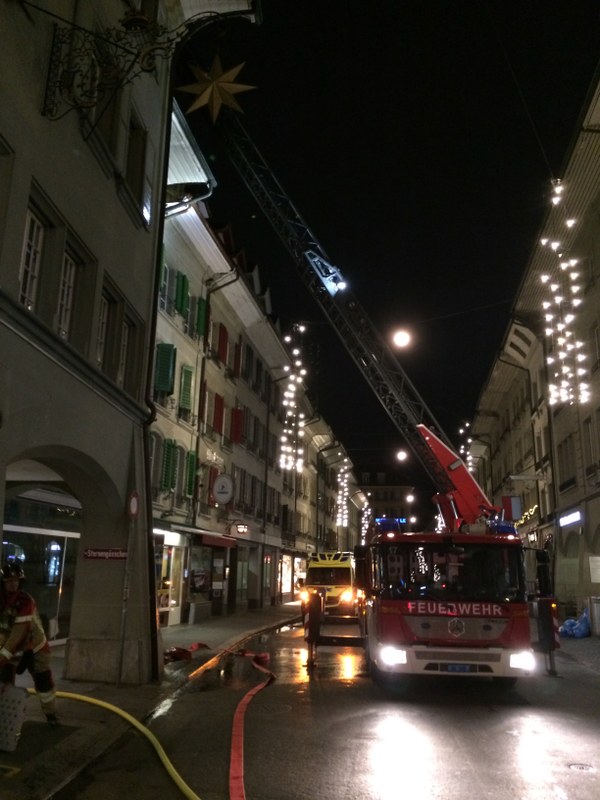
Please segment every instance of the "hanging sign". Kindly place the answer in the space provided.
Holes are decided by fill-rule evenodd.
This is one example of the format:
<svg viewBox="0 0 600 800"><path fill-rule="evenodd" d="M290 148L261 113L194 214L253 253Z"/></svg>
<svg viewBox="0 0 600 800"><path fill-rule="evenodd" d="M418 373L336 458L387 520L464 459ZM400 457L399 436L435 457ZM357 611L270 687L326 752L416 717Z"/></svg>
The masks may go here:
<svg viewBox="0 0 600 800"><path fill-rule="evenodd" d="M217 476L213 484L212 493L215 500L219 503L224 505L230 502L233 498L233 480L231 476L225 473L224 473Z"/></svg>

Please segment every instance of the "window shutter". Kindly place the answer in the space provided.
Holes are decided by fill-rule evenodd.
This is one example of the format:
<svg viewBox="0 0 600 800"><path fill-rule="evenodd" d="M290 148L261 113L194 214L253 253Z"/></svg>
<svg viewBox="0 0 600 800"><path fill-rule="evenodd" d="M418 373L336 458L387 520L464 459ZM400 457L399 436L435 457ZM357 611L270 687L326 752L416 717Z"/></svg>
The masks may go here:
<svg viewBox="0 0 600 800"><path fill-rule="evenodd" d="M231 411L231 438L233 443L239 443L242 441L243 429L243 422L244 420L242 408L233 408Z"/></svg>
<svg viewBox="0 0 600 800"><path fill-rule="evenodd" d="M182 316L186 316L189 305L189 282L187 276L183 273L177 271L176 281L176 285L175 308Z"/></svg>
<svg viewBox="0 0 600 800"><path fill-rule="evenodd" d="M194 495L194 490L196 478L197 464L197 457L195 451L188 451L186 455L186 471L185 486L186 496L191 497Z"/></svg>
<svg viewBox="0 0 600 800"><path fill-rule="evenodd" d="M163 444L163 454L160 487L162 491L169 491L175 487L176 477L176 440L165 440Z"/></svg>
<svg viewBox="0 0 600 800"><path fill-rule="evenodd" d="M221 434L223 431L224 405L224 399L220 394L215 394L214 400L213 423L213 428L217 433Z"/></svg>
<svg viewBox="0 0 600 800"><path fill-rule="evenodd" d="M192 409L192 385L193 371L191 367L187 366L181 366L180 385L179 408L190 410Z"/></svg>
<svg viewBox="0 0 600 800"><path fill-rule="evenodd" d="M197 301L196 330L200 337L206 337L208 318L208 303L205 297L198 297Z"/></svg>
<svg viewBox="0 0 600 800"><path fill-rule="evenodd" d="M173 394L176 357L176 350L175 346L171 344L162 343L157 345L154 384L155 391L163 391L169 394Z"/></svg>
<svg viewBox="0 0 600 800"><path fill-rule="evenodd" d="M234 349L234 373L235 377L240 377L241 361L241 342L236 342Z"/></svg>
<svg viewBox="0 0 600 800"><path fill-rule="evenodd" d="M224 324L220 323L219 327L218 340L218 356L220 361L225 364L227 360L228 340L229 338L227 329Z"/></svg>

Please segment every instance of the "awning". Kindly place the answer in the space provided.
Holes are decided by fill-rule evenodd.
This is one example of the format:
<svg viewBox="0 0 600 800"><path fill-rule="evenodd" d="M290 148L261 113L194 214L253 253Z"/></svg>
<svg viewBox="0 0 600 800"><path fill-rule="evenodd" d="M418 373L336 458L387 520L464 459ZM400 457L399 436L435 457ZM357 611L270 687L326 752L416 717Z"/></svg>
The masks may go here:
<svg viewBox="0 0 600 800"><path fill-rule="evenodd" d="M217 546L229 548L233 548L237 546L235 538L216 535L204 534L201 537L202 544L209 546Z"/></svg>
<svg viewBox="0 0 600 800"><path fill-rule="evenodd" d="M219 547L233 548L237 546L237 541L234 537L226 536L218 533L214 533L203 528L198 528L190 526L173 523L168 526L171 530L184 533L191 533L198 537L203 545Z"/></svg>

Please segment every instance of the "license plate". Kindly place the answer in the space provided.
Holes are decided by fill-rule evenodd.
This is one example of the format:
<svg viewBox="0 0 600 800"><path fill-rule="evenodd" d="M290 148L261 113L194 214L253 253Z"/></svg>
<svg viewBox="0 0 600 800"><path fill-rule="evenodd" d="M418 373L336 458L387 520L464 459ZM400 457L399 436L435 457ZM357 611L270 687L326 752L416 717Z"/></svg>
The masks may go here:
<svg viewBox="0 0 600 800"><path fill-rule="evenodd" d="M466 664L447 664L446 668L448 672L461 673L468 673L473 671L472 665Z"/></svg>

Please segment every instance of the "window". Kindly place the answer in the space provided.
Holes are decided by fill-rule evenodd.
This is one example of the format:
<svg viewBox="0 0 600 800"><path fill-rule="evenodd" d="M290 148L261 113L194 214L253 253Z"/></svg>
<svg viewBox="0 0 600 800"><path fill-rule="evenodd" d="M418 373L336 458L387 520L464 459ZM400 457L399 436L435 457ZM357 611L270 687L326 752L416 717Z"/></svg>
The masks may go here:
<svg viewBox="0 0 600 800"><path fill-rule="evenodd" d="M147 223L149 220L149 213L146 208L145 197L145 176L147 141L148 135L139 118L132 112L130 117L126 165L125 170L125 180L139 208L144 210L144 216Z"/></svg>
<svg viewBox="0 0 600 800"><path fill-rule="evenodd" d="M197 468L198 461L196 453L193 451L188 451L186 458L185 485L185 493L187 497L192 497L194 494L194 490L196 482Z"/></svg>
<svg viewBox="0 0 600 800"><path fill-rule="evenodd" d="M189 422L191 418L192 406L192 397L193 369L189 366L184 365L181 367L180 380L179 403L179 417L184 420Z"/></svg>
<svg viewBox="0 0 600 800"><path fill-rule="evenodd" d="M57 314L57 331L60 336L69 340L74 299L77 265L75 261L68 253L64 253L61 273L60 278Z"/></svg>
<svg viewBox="0 0 600 800"><path fill-rule="evenodd" d="M186 495L187 483L187 451L182 447L177 445L175 460L176 464L175 469L175 505L179 508L185 507L187 494Z"/></svg>
<svg viewBox="0 0 600 800"><path fill-rule="evenodd" d="M559 490L564 491L573 487L576 485L575 449L573 435L569 435L557 446L558 464Z"/></svg>
<svg viewBox="0 0 600 800"><path fill-rule="evenodd" d="M207 388L205 383L204 390L204 401L203 414L204 432L210 437L214 437L213 425L214 421L215 397L215 393Z"/></svg>
<svg viewBox="0 0 600 800"><path fill-rule="evenodd" d="M163 444L162 462L160 480L160 488L162 492L170 492L175 488L177 475L177 444L175 440L166 439Z"/></svg>
<svg viewBox="0 0 600 800"><path fill-rule="evenodd" d="M218 333L218 357L222 364L227 364L229 340L228 330L224 324L220 323Z"/></svg>
<svg viewBox="0 0 600 800"><path fill-rule="evenodd" d="M29 311L34 311L37 297L38 280L40 275L43 243L45 230L42 220L29 208L26 218L26 227L20 269L20 301Z"/></svg>
<svg viewBox="0 0 600 800"><path fill-rule="evenodd" d="M174 390L174 382L176 358L176 349L174 345L165 343L161 343L157 345L156 354L154 380L154 387L155 395L158 400L164 400L167 395L172 395Z"/></svg>
<svg viewBox="0 0 600 800"><path fill-rule="evenodd" d="M242 377L249 383L252 379L254 368L254 353L252 349L249 345L244 345L244 355L242 369Z"/></svg>
<svg viewBox="0 0 600 800"><path fill-rule="evenodd" d="M150 450L149 467L151 478L151 485L153 498L157 495L161 482L162 460L162 438L157 432L151 432L150 437Z"/></svg>
<svg viewBox="0 0 600 800"><path fill-rule="evenodd" d="M175 312L176 271L171 269L164 263L161 270L161 280L159 292L159 309L172 316Z"/></svg>
<svg viewBox="0 0 600 800"><path fill-rule="evenodd" d="M223 434L224 406L224 398L220 395L215 393L213 396L214 398L212 425L214 432L218 434Z"/></svg>
<svg viewBox="0 0 600 800"><path fill-rule="evenodd" d="M133 338L132 333L134 328L130 321L125 319L122 324L118 363L117 374L117 384L123 388L126 380L128 363L130 348Z"/></svg>
<svg viewBox="0 0 600 800"><path fill-rule="evenodd" d="M209 306L206 298L198 297L197 300L196 325L196 331L200 337L204 337L207 331L207 327Z"/></svg>
<svg viewBox="0 0 600 800"><path fill-rule="evenodd" d="M175 310L185 318L188 314L190 298L189 293L189 282L187 276L180 272L176 272Z"/></svg>
<svg viewBox="0 0 600 800"><path fill-rule="evenodd" d="M100 302L97 333L96 342L96 363L99 368L103 367L105 355L111 303L107 295L103 293Z"/></svg>

